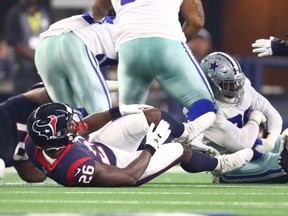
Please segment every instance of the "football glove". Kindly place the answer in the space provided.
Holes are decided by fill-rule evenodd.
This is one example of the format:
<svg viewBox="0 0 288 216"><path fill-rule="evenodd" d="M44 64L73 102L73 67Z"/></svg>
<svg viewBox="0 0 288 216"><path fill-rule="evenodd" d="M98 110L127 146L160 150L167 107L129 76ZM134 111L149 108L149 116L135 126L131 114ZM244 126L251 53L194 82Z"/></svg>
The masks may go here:
<svg viewBox="0 0 288 216"><path fill-rule="evenodd" d="M265 123L267 120L263 113L262 112L257 110L253 110L250 114L249 116L249 120L254 121L259 125L262 123Z"/></svg>
<svg viewBox="0 0 288 216"><path fill-rule="evenodd" d="M272 151L273 147L274 148L276 140L277 140L278 136L274 134L268 134L267 138L261 138L262 144L258 144L255 148L255 150L262 154L268 153L268 152Z"/></svg>
<svg viewBox="0 0 288 216"><path fill-rule="evenodd" d="M157 149L158 148L164 143L169 136L171 132L170 128L169 130L170 125L169 123L163 120L161 120L155 130L154 131L155 125L153 122L150 126L147 132L146 137L146 144L144 145L144 149L145 149L151 153L153 155Z"/></svg>
<svg viewBox="0 0 288 216"><path fill-rule="evenodd" d="M270 56L273 55L273 51L272 47L274 42L278 40L280 40L279 39L272 36L271 35L269 39L259 39L255 41L252 45L252 47L254 48L253 51L252 49L253 53L258 53L258 57Z"/></svg>

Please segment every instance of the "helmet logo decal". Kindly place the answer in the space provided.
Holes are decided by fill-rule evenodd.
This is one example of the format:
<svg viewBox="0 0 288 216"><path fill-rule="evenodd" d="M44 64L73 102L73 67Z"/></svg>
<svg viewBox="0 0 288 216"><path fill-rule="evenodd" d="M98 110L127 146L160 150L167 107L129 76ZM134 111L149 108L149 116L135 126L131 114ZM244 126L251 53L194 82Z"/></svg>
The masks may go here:
<svg viewBox="0 0 288 216"><path fill-rule="evenodd" d="M218 60L217 60L213 63L209 62L210 66L209 70L212 70L215 74L218 69L219 68L223 68L223 66L217 64L218 62ZM224 70L223 72L225 72Z"/></svg>
<svg viewBox="0 0 288 216"><path fill-rule="evenodd" d="M56 134L56 130L57 118L55 115L51 115L47 117L51 119L50 120L48 123L42 124L41 125L40 120L35 121L32 126L33 131L35 131L40 136L46 137L47 140L57 138Z"/></svg>

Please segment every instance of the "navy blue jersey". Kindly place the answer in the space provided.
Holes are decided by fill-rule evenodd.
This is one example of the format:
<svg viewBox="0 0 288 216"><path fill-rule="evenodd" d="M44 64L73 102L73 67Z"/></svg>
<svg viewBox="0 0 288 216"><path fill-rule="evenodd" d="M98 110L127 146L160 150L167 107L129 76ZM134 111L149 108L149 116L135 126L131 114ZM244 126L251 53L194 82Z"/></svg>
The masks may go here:
<svg viewBox="0 0 288 216"><path fill-rule="evenodd" d="M0 156L4 161L7 167L13 166L19 161L27 159L27 156L25 156L24 141L26 134L27 134L26 125L27 120L31 112L39 106L38 104L33 102L26 97L22 95L17 95L0 104Z"/></svg>
<svg viewBox="0 0 288 216"><path fill-rule="evenodd" d="M92 176L94 175L95 167L95 160L102 164L108 164L116 167L116 158L112 150L106 146L100 143L93 143L89 142L81 137L77 137L74 142L66 146L65 148L57 158L52 164L52 165L46 160L42 150L37 147L29 137L27 141L25 147L27 153L32 163L47 176L63 186L92 186L91 184Z"/></svg>

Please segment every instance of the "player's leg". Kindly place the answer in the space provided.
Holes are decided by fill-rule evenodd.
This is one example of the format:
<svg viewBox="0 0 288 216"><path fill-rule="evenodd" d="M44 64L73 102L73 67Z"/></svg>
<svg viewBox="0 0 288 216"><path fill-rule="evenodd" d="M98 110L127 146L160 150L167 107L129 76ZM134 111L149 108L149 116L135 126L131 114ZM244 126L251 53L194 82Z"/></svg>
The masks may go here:
<svg viewBox="0 0 288 216"><path fill-rule="evenodd" d="M277 139L275 145L274 150L278 150L277 152L273 151L265 154L261 157L257 159L252 161L245 166L237 170L228 173L224 175L218 179L214 179L216 184L219 180L220 183L278 183L288 183L288 175L286 175L282 172L281 168L278 163L279 149L281 143L281 139Z"/></svg>
<svg viewBox="0 0 288 216"><path fill-rule="evenodd" d="M36 50L35 57L35 63L39 74L44 83L46 89L50 97L53 102L63 102L68 104L73 107L77 108L77 104L72 100L73 96L73 92L71 87L66 76L65 68L63 66L61 59L61 54L59 51L59 44L60 36L56 36L54 37L50 37L46 38L40 42Z"/></svg>
<svg viewBox="0 0 288 216"><path fill-rule="evenodd" d="M67 77L70 85L73 90L74 96L74 100L79 104L78 106L84 107L89 114L106 110L111 108L111 102L110 93L106 84L106 82L102 74L98 65L97 60L93 54L79 38L72 32L65 34L65 40L61 40L61 49L63 50L62 54L63 64L65 64L66 72ZM70 46L72 42L73 46Z"/></svg>
<svg viewBox="0 0 288 216"><path fill-rule="evenodd" d="M149 60L149 56L146 50L147 45L140 42L140 39L136 39L125 43L120 46L119 51L119 60L117 72L119 87L119 104L130 104L137 103L142 104L146 102L149 92L149 88L154 77L154 71L151 70Z"/></svg>
<svg viewBox="0 0 288 216"><path fill-rule="evenodd" d="M49 95L53 101L69 103L68 104L75 108L80 108L85 106L86 111L90 113L109 109L111 105L110 96L104 79L98 67L95 67L95 60L92 54L87 51L85 44L77 37L72 33L68 33L60 36L48 38L42 41L37 49L36 56L35 58L37 67L47 89ZM73 48L71 45L73 42Z"/></svg>
<svg viewBox="0 0 288 216"><path fill-rule="evenodd" d="M170 124L171 135L175 138L179 138L186 139L189 135L185 129L184 125L180 122L176 121L171 115L164 111L160 111L159 109L153 108L154 109L143 110L145 111L138 114L129 115L116 119L115 121L111 122L106 125L99 131L91 135L90 138L91 141L101 142L111 146L117 147L128 152L132 152L138 149L139 145L145 136L150 124L155 122L156 126L160 121L162 119L166 121ZM110 132L113 131L113 134Z"/></svg>
<svg viewBox="0 0 288 216"><path fill-rule="evenodd" d="M134 152L137 150L149 127L148 123L145 116L143 112L129 115L116 119L115 121L109 123L103 127L100 131L95 133L90 136L90 141L94 141L104 143L108 146L117 148L127 152Z"/></svg>
<svg viewBox="0 0 288 216"><path fill-rule="evenodd" d="M248 163L251 159L253 155L253 151L250 149L244 149L229 155L222 156L218 156L214 158L200 152L194 151L178 143L168 143L159 147L156 152L153 156L146 170L140 180L135 185L140 185L149 181L153 179L170 168L179 163L184 170L189 173L194 173L206 171L212 171L215 173L222 174L229 171L242 167Z"/></svg>
<svg viewBox="0 0 288 216"><path fill-rule="evenodd" d="M155 38L150 54L151 54L153 59L158 62L156 77L162 88L171 96L180 102L188 111L188 118L191 136L191 140L208 128L215 121L215 110L214 97L207 80L198 63L193 56L186 44L164 39ZM165 55L161 54L160 50L165 53Z"/></svg>

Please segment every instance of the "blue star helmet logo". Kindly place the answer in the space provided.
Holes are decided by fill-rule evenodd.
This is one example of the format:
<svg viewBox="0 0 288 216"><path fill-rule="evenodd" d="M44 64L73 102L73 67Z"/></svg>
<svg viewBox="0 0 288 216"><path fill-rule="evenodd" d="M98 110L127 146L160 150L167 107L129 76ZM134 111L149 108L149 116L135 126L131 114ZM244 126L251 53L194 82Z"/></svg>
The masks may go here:
<svg viewBox="0 0 288 216"><path fill-rule="evenodd" d="M219 67L223 67L222 66L217 64L218 62L218 58L214 63L210 63L210 68L208 69L214 71L215 74L216 72Z"/></svg>

